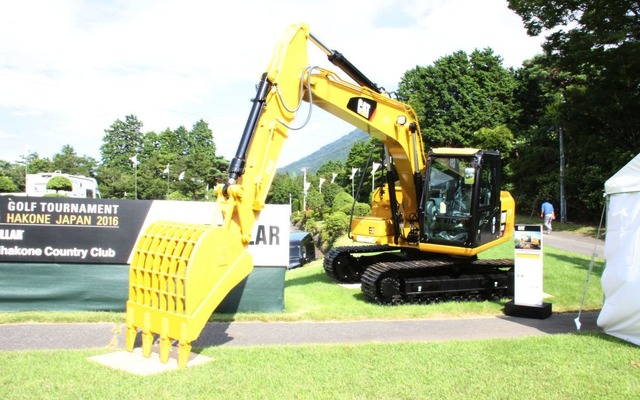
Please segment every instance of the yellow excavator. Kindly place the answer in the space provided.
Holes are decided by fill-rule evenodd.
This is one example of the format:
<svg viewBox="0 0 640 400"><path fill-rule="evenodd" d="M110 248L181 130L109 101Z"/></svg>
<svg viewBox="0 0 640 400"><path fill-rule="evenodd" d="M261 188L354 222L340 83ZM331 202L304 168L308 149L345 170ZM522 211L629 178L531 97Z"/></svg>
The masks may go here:
<svg viewBox="0 0 640 400"><path fill-rule="evenodd" d="M366 298L379 303L417 302L456 298L489 298L503 296L513 289L512 260L478 260L477 253L512 239L515 203L509 193L500 190L501 161L499 152L474 149L435 148L425 153L416 114L411 107L393 98L370 80L340 53L327 47L311 34L306 23L289 26L275 50L273 58L262 76L236 153L230 164L226 183L218 185L215 216L210 226L162 221L150 224L136 244L130 268L129 296L126 314L126 348L132 352L137 335L141 330L143 355L149 357L157 334L161 362L167 363L173 340L178 342L178 366L186 367L193 340L199 336L211 314L228 293L252 271L253 261L247 250L253 226L263 208L281 150L299 108L303 102L319 107L366 132L384 144L387 184L373 192L372 215L353 219L351 226L352 238L367 245L335 248L325 256L324 267L327 274L340 281L360 281ZM332 71L308 65L307 49L311 42L353 81L345 80Z"/></svg>

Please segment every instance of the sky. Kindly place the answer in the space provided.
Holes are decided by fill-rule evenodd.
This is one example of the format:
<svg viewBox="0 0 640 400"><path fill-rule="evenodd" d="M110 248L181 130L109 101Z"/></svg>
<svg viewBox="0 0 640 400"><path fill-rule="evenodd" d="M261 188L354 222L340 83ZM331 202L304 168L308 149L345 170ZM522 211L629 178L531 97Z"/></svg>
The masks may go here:
<svg viewBox="0 0 640 400"><path fill-rule="evenodd" d="M507 8L507 0L239 0L222 2L190 0L0 0L0 160L16 162L27 152L50 158L68 144L81 156L90 156L100 161L100 147L106 130L118 119L124 121L127 115L135 115L143 124L142 132L192 127L200 118L210 125L218 155L231 159L234 155L249 112L259 78L268 66L275 46L289 24L308 23L312 34L328 47L339 51L374 82L390 91L396 90L404 72L418 66L428 66L438 59L461 50L468 53L489 47L503 59L503 66L517 68L541 51L541 38L528 37L519 16ZM280 157L279 167L287 165L353 131L352 126L315 107L309 123L304 129L290 133ZM310 64L326 67L347 78L326 60L325 54L309 45Z"/></svg>

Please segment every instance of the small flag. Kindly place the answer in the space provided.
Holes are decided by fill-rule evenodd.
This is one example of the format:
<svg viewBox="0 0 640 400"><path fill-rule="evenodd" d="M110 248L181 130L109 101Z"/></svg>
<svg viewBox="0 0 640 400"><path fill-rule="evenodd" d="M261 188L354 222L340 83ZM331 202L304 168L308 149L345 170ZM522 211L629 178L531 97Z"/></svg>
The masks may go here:
<svg viewBox="0 0 640 400"><path fill-rule="evenodd" d="M128 159L132 162L132 163L134 167L138 165L137 154L133 156Z"/></svg>
<svg viewBox="0 0 640 400"><path fill-rule="evenodd" d="M184 179L185 173L185 171L182 171L179 175L178 180L180 180L180 181Z"/></svg>
<svg viewBox="0 0 640 400"><path fill-rule="evenodd" d="M170 164L167 164L166 168L164 169L163 173L168 174L170 171Z"/></svg>
<svg viewBox="0 0 640 400"><path fill-rule="evenodd" d="M351 177L350 179L353 180L355 176L359 169L360 168L352 168L352 172Z"/></svg>

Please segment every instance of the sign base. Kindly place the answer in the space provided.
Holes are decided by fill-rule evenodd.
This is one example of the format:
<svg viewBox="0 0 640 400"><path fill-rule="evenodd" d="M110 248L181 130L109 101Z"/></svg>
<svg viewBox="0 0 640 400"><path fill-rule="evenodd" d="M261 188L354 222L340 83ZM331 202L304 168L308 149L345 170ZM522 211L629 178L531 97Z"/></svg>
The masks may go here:
<svg viewBox="0 0 640 400"><path fill-rule="evenodd" d="M506 303L504 311L505 315L516 317L536 319L546 319L552 315L552 304L550 303L543 302L542 305L523 305L517 304L513 301L509 301L511 302Z"/></svg>

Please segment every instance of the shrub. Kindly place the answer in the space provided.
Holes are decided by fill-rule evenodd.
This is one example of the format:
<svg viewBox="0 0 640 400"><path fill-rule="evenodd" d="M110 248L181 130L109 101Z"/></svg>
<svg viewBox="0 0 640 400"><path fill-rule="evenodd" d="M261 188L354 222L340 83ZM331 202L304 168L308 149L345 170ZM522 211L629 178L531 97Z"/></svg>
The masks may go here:
<svg viewBox="0 0 640 400"><path fill-rule="evenodd" d="M332 211L335 212L341 211L346 212L343 210L348 209L349 213L354 200L354 199L351 195L345 192L340 192L334 197L332 207Z"/></svg>
<svg viewBox="0 0 640 400"><path fill-rule="evenodd" d="M56 176L52 178L47 182L46 188L50 190L54 190L58 193L60 190L67 191L71 191L73 186L71 181L67 177L61 176Z"/></svg>
<svg viewBox="0 0 640 400"><path fill-rule="evenodd" d="M325 219L324 228L321 233L322 247L323 251L330 249L337 238L345 234L348 228L350 219L346 213L342 212L334 212Z"/></svg>
<svg viewBox="0 0 640 400"><path fill-rule="evenodd" d="M363 203L357 202L354 208L354 216L366 216L371 214L371 209L370 205L366 203Z"/></svg>
<svg viewBox="0 0 640 400"><path fill-rule="evenodd" d="M174 191L166 196L166 200L183 201L187 201L191 199L187 196L178 191Z"/></svg>
<svg viewBox="0 0 640 400"><path fill-rule="evenodd" d="M5 176L0 176L0 193L6 193L15 192L18 190L17 186L9 177Z"/></svg>

